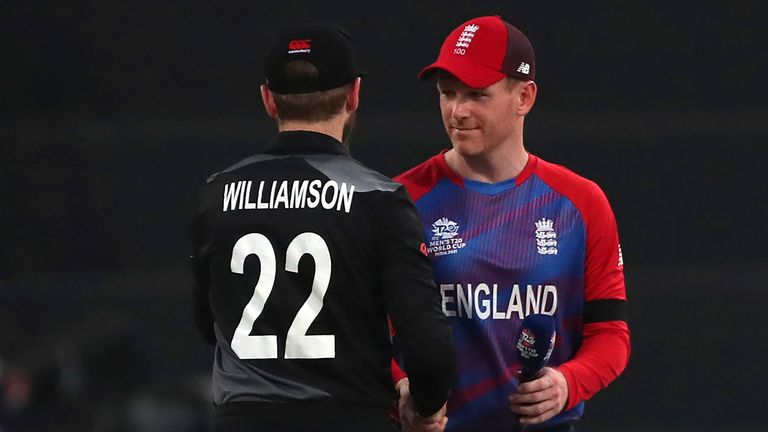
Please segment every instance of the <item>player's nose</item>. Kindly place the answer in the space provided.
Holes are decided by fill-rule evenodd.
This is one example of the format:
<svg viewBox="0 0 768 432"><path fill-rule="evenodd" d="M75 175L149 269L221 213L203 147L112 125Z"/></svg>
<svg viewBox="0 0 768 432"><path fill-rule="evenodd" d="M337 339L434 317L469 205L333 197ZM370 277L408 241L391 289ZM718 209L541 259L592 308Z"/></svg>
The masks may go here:
<svg viewBox="0 0 768 432"><path fill-rule="evenodd" d="M451 115L456 119L462 119L469 118L471 114L471 110L470 110L467 102L460 99L457 99L454 103L452 108Z"/></svg>

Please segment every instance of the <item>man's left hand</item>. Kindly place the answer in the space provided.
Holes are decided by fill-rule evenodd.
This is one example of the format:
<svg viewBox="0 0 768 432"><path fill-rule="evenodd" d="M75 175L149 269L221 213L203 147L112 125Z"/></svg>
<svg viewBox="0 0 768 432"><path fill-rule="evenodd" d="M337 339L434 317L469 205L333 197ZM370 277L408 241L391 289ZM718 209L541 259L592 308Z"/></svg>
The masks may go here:
<svg viewBox="0 0 768 432"><path fill-rule="evenodd" d="M536 424L541 423L553 417L562 411L568 401L568 388L566 380L562 373L552 368L544 367L540 377L532 381L520 384L517 388L516 392L509 396L510 407L511 411L520 415L520 424Z"/></svg>

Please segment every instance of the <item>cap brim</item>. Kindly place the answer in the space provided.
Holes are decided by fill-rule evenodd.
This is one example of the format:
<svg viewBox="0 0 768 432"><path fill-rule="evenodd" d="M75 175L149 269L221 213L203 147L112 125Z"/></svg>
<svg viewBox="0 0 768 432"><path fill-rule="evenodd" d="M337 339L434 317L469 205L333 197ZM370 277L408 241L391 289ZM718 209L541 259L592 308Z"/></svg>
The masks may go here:
<svg viewBox="0 0 768 432"><path fill-rule="evenodd" d="M466 85L475 88L485 88L508 76L504 73L478 63L469 63L467 59L459 58L460 61L454 61L443 59L439 59L435 62L422 69L418 76L419 79L424 80L428 79L438 70L444 70L450 73Z"/></svg>

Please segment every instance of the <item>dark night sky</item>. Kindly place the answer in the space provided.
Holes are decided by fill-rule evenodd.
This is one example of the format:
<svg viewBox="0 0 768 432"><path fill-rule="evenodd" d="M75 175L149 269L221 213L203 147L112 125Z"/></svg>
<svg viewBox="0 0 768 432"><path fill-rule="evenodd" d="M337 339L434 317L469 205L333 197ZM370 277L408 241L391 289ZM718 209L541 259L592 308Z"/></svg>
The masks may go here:
<svg viewBox="0 0 768 432"><path fill-rule="evenodd" d="M764 2L689 2L607 1L564 2L557 5L519 5L507 1L443 2L322 2L322 6L301 7L302 2L96 1L8 2L3 6L6 87L2 103L14 117L71 116L226 115L252 113L260 79L261 55L275 29L307 16L338 21L350 29L356 41L361 64L370 72L367 94L372 110L386 110L416 103L420 108L432 106L409 96L419 84L414 78L420 67L431 61L446 32L471 16L497 13L526 31L537 50L543 104L554 105L560 110L605 109L641 110L650 108L709 109L765 107L767 56L763 55L766 34Z"/></svg>

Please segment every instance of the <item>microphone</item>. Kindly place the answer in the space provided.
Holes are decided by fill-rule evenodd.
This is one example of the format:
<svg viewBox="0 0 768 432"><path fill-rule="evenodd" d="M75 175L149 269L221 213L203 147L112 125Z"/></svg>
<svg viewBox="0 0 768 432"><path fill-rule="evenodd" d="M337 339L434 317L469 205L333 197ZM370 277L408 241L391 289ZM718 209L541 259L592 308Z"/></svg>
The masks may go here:
<svg viewBox="0 0 768 432"><path fill-rule="evenodd" d="M552 353L556 336L555 325L555 320L551 315L537 314L530 314L522 321L520 334L516 346L521 365L521 369L518 376L520 383L531 381L539 377L542 369L546 364Z"/></svg>

